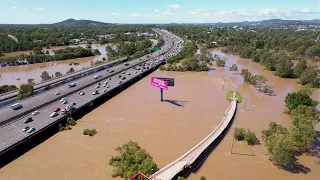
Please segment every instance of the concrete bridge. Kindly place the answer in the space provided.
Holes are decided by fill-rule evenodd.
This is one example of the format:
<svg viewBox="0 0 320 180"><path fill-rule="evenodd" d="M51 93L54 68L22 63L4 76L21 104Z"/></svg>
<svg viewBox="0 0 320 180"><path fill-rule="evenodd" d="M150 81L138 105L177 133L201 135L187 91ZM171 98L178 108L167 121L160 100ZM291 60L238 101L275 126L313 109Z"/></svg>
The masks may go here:
<svg viewBox="0 0 320 180"><path fill-rule="evenodd" d="M222 133L227 127L231 121L236 111L237 107L237 101L235 97L235 93L234 93L232 102L231 103L230 107L226 110L224 119L221 122L211 133L198 144L191 149L180 157L171 163L161 169L149 177L149 179L154 180L169 180L176 176L176 175L187 167L190 167L195 161L202 153L204 151L208 148L208 146L214 142Z"/></svg>

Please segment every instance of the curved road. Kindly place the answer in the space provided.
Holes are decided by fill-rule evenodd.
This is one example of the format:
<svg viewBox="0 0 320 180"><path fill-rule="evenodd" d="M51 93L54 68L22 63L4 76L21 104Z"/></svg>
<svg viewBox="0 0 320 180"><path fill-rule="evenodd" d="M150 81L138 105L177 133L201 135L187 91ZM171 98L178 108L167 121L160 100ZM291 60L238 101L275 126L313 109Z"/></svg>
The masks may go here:
<svg viewBox="0 0 320 180"><path fill-rule="evenodd" d="M236 111L237 105L237 101L235 97L235 92L230 106L227 110L224 118L218 126L204 139L198 144L179 158L158 171L152 175L151 174L150 179L155 180L169 180L173 178L174 177L186 167L188 167L192 165L192 164L211 143L215 141L226 128L231 121Z"/></svg>

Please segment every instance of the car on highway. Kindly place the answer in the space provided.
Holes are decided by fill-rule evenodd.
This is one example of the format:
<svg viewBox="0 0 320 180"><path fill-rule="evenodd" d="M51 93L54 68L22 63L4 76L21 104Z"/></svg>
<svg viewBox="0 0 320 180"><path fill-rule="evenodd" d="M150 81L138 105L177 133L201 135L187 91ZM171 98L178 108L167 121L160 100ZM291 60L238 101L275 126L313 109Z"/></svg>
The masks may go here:
<svg viewBox="0 0 320 180"><path fill-rule="evenodd" d="M122 74L125 74L125 71L123 71Z"/></svg>
<svg viewBox="0 0 320 180"><path fill-rule="evenodd" d="M27 131L31 128L28 126L27 126L21 130L24 132Z"/></svg>
<svg viewBox="0 0 320 180"><path fill-rule="evenodd" d="M58 113L56 112L54 112L50 114L50 117L54 117L58 115Z"/></svg>
<svg viewBox="0 0 320 180"><path fill-rule="evenodd" d="M109 88L111 86L107 85L106 88Z"/></svg>
<svg viewBox="0 0 320 180"><path fill-rule="evenodd" d="M123 64L126 66L128 66L130 64L126 62L126 63Z"/></svg>
<svg viewBox="0 0 320 180"><path fill-rule="evenodd" d="M125 77L121 78L124 80L127 78Z"/></svg>
<svg viewBox="0 0 320 180"><path fill-rule="evenodd" d="M56 110L55 108L53 112L57 112L61 110L60 108L56 108Z"/></svg>
<svg viewBox="0 0 320 180"><path fill-rule="evenodd" d="M92 95L94 95L98 94L98 90L97 90L93 92Z"/></svg>
<svg viewBox="0 0 320 180"><path fill-rule="evenodd" d="M65 109L61 109L60 113L61 112L63 114L67 111Z"/></svg>
<svg viewBox="0 0 320 180"><path fill-rule="evenodd" d="M97 84L96 88L100 88L99 84L98 86Z"/></svg>
<svg viewBox="0 0 320 180"><path fill-rule="evenodd" d="M122 66L121 70L125 69L123 68Z"/></svg>
<svg viewBox="0 0 320 180"><path fill-rule="evenodd" d="M119 81L118 84L121 84L122 82L123 81Z"/></svg>
<svg viewBox="0 0 320 180"><path fill-rule="evenodd" d="M59 102L62 102L68 99L64 98L63 98L59 100L61 101Z"/></svg>
<svg viewBox="0 0 320 180"><path fill-rule="evenodd" d="M94 79L98 79L103 76L99 75L96 75L95 77L94 75Z"/></svg>
<svg viewBox="0 0 320 180"><path fill-rule="evenodd" d="M115 70L111 70L110 73L113 73L114 71Z"/></svg>
<svg viewBox="0 0 320 180"><path fill-rule="evenodd" d="M30 116L28 119L24 121L24 123L28 123L33 121L33 120Z"/></svg>
<svg viewBox="0 0 320 180"><path fill-rule="evenodd" d="M85 95L85 92L82 91L78 94L81 96Z"/></svg>
<svg viewBox="0 0 320 180"><path fill-rule="evenodd" d="M22 108L22 104L20 103L16 103L12 105L11 104L11 108L14 110L16 110Z"/></svg>
<svg viewBox="0 0 320 180"><path fill-rule="evenodd" d="M106 89L103 89L103 92L106 92Z"/></svg>
<svg viewBox="0 0 320 180"><path fill-rule="evenodd" d="M61 93L59 92L55 92L55 95L59 95Z"/></svg>
<svg viewBox="0 0 320 180"><path fill-rule="evenodd" d="M64 104L68 104L66 103L69 101L65 100L60 103Z"/></svg>
<svg viewBox="0 0 320 180"><path fill-rule="evenodd" d="M129 73L128 71L127 75L131 75L130 71Z"/></svg>
<svg viewBox="0 0 320 180"><path fill-rule="evenodd" d="M134 74L137 74L137 71L135 71Z"/></svg>
<svg viewBox="0 0 320 180"><path fill-rule="evenodd" d="M111 80L111 78L110 78L107 80Z"/></svg>
<svg viewBox="0 0 320 180"><path fill-rule="evenodd" d="M75 84L77 83L73 82L69 84L70 89L71 87L75 87L77 85Z"/></svg>
<svg viewBox="0 0 320 180"><path fill-rule="evenodd" d="M39 111L35 111L30 114L33 116L34 116L40 113Z"/></svg>
<svg viewBox="0 0 320 180"><path fill-rule="evenodd" d="M32 129L31 127L28 131L27 129L27 132L30 133L36 130L33 126Z"/></svg>

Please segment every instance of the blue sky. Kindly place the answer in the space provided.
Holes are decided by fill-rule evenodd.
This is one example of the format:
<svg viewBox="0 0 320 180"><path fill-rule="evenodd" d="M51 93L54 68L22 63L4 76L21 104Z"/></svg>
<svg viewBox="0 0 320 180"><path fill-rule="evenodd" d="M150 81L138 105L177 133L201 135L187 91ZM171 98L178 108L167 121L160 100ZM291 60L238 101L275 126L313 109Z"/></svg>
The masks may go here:
<svg viewBox="0 0 320 180"><path fill-rule="evenodd" d="M170 23L174 22L179 23L221 22L250 21L275 18L288 19L311 19L320 18L320 0L227 0L111 0L55 0L51 1L43 0L0 0L0 11L1 13L0 24L12 24L51 23L61 21L69 18L94 20L98 21L116 23Z"/></svg>

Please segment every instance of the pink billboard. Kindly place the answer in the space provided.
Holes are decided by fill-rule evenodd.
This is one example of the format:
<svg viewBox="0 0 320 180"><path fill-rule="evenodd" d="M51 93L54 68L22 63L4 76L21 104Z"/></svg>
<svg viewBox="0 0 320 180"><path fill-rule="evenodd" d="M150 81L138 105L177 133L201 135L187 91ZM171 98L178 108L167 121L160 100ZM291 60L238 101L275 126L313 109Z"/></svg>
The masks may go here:
<svg viewBox="0 0 320 180"><path fill-rule="evenodd" d="M151 80L151 85L165 90L168 90L168 82L166 81L161 80L154 77L152 77Z"/></svg>

